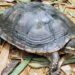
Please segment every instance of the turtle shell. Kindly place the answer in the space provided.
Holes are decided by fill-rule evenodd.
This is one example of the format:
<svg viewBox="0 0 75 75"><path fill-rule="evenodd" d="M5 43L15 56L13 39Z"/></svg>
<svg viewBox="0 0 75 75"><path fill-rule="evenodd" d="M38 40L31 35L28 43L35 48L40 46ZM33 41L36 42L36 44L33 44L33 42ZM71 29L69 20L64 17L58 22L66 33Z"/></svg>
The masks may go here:
<svg viewBox="0 0 75 75"><path fill-rule="evenodd" d="M71 35L74 35L75 29L75 27L73 23L64 15L55 9L53 6L44 4L37 2L32 2L25 4L26 3L17 4L14 6L10 8L5 10L5 11L0 17L0 37L5 40L11 44L16 46L18 48L22 50L23 50L33 53L49 53L60 50L62 48L66 45L71 38Z"/></svg>

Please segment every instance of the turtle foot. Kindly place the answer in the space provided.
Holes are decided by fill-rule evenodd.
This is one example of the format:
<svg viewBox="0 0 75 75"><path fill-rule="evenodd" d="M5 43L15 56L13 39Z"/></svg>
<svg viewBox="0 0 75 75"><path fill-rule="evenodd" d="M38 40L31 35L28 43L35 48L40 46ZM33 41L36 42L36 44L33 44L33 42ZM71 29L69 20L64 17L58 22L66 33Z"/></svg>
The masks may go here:
<svg viewBox="0 0 75 75"><path fill-rule="evenodd" d="M57 64L53 65L52 64L51 70L51 74L49 75L60 75L60 70L57 65Z"/></svg>
<svg viewBox="0 0 75 75"><path fill-rule="evenodd" d="M51 71L51 74L50 75L60 75L60 70L56 70L56 71ZM55 69L54 69L55 70Z"/></svg>

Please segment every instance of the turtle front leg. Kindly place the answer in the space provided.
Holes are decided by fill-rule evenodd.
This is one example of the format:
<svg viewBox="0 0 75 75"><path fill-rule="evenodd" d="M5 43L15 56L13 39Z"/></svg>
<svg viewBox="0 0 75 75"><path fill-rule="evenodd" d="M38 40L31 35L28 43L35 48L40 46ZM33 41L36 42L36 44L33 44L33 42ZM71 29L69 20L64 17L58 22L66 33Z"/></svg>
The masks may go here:
<svg viewBox="0 0 75 75"><path fill-rule="evenodd" d="M59 55L58 52L53 52L51 56L53 56L51 58L52 60L50 68L50 74L48 75L59 75L60 69L58 66L59 59Z"/></svg>

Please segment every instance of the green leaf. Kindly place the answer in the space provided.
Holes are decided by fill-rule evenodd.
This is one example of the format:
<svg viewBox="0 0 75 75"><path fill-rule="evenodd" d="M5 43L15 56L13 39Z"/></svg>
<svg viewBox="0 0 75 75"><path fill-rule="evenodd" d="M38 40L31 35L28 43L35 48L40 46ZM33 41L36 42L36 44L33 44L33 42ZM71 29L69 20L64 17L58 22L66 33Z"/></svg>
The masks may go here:
<svg viewBox="0 0 75 75"><path fill-rule="evenodd" d="M69 64L74 64L75 63L75 59L72 59L68 60L63 63L64 65Z"/></svg>
<svg viewBox="0 0 75 75"><path fill-rule="evenodd" d="M0 10L0 14L3 14L4 12L4 10Z"/></svg>
<svg viewBox="0 0 75 75"><path fill-rule="evenodd" d="M63 65L70 64L75 64L75 56L73 56L69 59L64 61Z"/></svg>
<svg viewBox="0 0 75 75"><path fill-rule="evenodd" d="M49 60L47 58L43 57L39 57L35 58L36 57L32 58L32 61L36 61L43 62L49 62Z"/></svg>
<svg viewBox="0 0 75 75"><path fill-rule="evenodd" d="M31 60L32 59L32 55L27 55L29 56L25 57L25 59L21 64L17 66L11 74L8 75L19 75L28 64Z"/></svg>
<svg viewBox="0 0 75 75"><path fill-rule="evenodd" d="M22 3L20 2L26 3L31 2L31 0L16 0L17 3Z"/></svg>
<svg viewBox="0 0 75 75"><path fill-rule="evenodd" d="M29 64L30 67L35 68L39 68L48 67L50 63L50 62L47 58L43 57L38 57L40 56L32 58L32 60Z"/></svg>

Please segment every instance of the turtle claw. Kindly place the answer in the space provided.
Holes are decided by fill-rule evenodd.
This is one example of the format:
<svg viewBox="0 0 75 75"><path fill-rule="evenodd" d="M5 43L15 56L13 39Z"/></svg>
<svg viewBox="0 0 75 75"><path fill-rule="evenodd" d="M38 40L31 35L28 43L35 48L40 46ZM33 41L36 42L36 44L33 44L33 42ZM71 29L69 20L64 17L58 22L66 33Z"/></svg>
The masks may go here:
<svg viewBox="0 0 75 75"><path fill-rule="evenodd" d="M49 75L60 75L60 67L59 69L58 64L53 64L49 66Z"/></svg>
<svg viewBox="0 0 75 75"><path fill-rule="evenodd" d="M55 67L51 69L51 75L59 75L60 73L60 68L59 70L57 66L55 66Z"/></svg>
<svg viewBox="0 0 75 75"><path fill-rule="evenodd" d="M49 75L60 75L60 71L58 70L54 72L50 71L49 70Z"/></svg>
<svg viewBox="0 0 75 75"><path fill-rule="evenodd" d="M49 75L60 75L60 70L57 65L58 64L56 64L52 66L51 70L51 74Z"/></svg>

